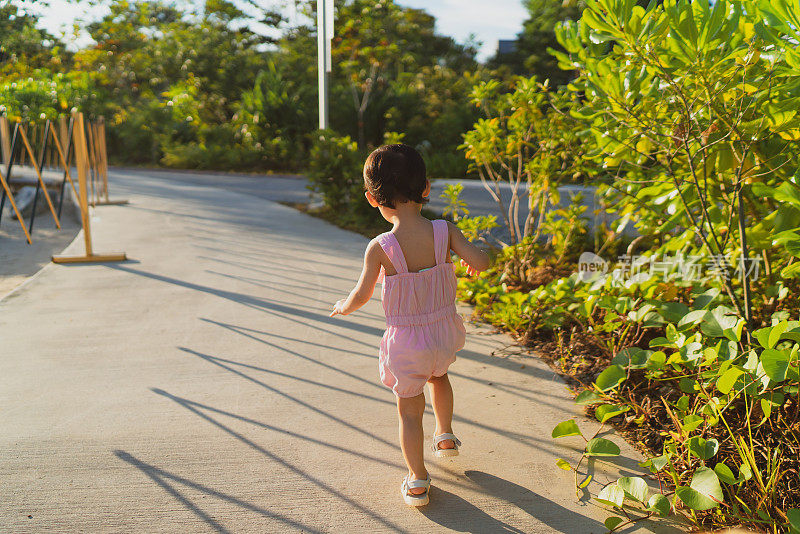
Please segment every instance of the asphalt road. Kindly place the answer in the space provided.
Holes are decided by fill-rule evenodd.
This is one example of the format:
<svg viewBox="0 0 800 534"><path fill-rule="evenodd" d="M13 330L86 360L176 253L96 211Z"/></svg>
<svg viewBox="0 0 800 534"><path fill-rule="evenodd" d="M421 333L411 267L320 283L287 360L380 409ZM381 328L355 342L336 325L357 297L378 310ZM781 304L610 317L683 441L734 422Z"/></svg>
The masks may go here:
<svg viewBox="0 0 800 534"><path fill-rule="evenodd" d="M277 202L305 203L314 200L308 186L308 181L302 175L279 175L235 174L166 170L126 169L119 168L112 171L129 176L153 176L190 184L218 187L229 191ZM497 203L493 200L480 181L470 180L434 180L429 207L437 213L441 213L445 206L445 202L440 196L446 185L460 183L465 185L461 198L466 202L471 215L496 215L501 225L503 220L502 213ZM599 212L594 196L594 187L570 186L561 187L561 207L569 204L573 195L583 193L583 203L587 208L585 215L590 219L590 228L602 221L612 222L613 216ZM528 213L527 194L522 186L519 219L521 229ZM502 184L501 197L506 206L511 196L510 186ZM495 231L495 235L502 239L507 239L509 234L501 229ZM634 232L630 224L626 232L630 234Z"/></svg>

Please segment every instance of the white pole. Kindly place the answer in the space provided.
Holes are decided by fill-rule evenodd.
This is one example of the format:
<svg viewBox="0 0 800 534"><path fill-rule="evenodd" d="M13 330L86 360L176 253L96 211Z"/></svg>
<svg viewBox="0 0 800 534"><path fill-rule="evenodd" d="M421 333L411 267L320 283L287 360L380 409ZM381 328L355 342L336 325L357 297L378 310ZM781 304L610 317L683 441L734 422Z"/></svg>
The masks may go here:
<svg viewBox="0 0 800 534"><path fill-rule="evenodd" d="M327 129L329 124L328 103L328 72L330 71L329 58L330 38L332 37L329 33L329 26L332 26L331 22L326 21L329 15L325 4L334 0L317 0L317 10L318 18L317 22L318 40L318 81L319 103L319 129Z"/></svg>
<svg viewBox="0 0 800 534"><path fill-rule="evenodd" d="M334 8L334 4L335 0L325 0L326 6L325 20L326 34L326 39L325 41L327 50L326 57L326 70L329 74L332 70L332 60L331 56L332 52L332 41L334 34L334 21L335 17Z"/></svg>

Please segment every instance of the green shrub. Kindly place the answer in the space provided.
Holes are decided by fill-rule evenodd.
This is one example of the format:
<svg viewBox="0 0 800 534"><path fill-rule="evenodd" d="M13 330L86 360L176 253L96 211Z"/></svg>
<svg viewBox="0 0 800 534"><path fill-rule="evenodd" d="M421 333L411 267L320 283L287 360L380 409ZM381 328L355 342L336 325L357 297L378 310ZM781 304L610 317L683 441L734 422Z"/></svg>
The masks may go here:
<svg viewBox="0 0 800 534"><path fill-rule="evenodd" d="M320 130L314 136L311 146L308 164L309 189L319 194L330 215L342 226L371 227L382 224L382 219L378 211L370 206L365 198L362 172L365 156L358 148L357 143L348 136L341 136L330 130Z"/></svg>

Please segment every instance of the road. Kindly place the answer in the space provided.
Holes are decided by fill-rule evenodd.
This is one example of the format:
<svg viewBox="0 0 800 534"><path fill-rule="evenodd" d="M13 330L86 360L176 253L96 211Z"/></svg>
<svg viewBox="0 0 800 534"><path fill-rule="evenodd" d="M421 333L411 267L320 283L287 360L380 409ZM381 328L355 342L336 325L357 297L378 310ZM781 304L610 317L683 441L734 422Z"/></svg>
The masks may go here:
<svg viewBox="0 0 800 534"><path fill-rule="evenodd" d="M263 175L200 173L185 171L164 170L118 169L130 176L149 174L185 183L220 187L230 191L278 202L305 203L312 199L305 177L298 175ZM437 213L441 213L445 206L445 201L440 197L446 185L460 183L465 186L461 197L467 204L471 215L496 215L501 225L503 221L503 215L497 203L493 200L480 181L472 180L444 180L438 179L433 181L429 207ZM582 204L587 207L586 214L592 228L601 222L611 222L616 218L599 210L594 197L594 187L568 185L559 188L562 197L560 206L567 206L573 197L579 193L583 195ZM521 198L519 220L521 229L529 211L525 189L521 187ZM506 207L511 195L509 184L501 184L501 197ZM500 229L493 233L498 237L507 241L508 233ZM630 223L625 231L626 235L637 235Z"/></svg>

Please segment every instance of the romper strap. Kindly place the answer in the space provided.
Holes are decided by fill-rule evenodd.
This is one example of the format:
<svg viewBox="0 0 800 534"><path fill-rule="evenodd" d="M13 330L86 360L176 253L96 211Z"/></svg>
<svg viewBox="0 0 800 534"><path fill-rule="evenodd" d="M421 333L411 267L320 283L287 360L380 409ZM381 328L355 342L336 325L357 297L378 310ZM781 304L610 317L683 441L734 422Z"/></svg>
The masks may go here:
<svg viewBox="0 0 800 534"><path fill-rule="evenodd" d="M390 232L381 234L375 238L381 247L389 258L397 273L407 273L408 271L407 265L401 248L395 236Z"/></svg>
<svg viewBox="0 0 800 534"><path fill-rule="evenodd" d="M440 219L432 221L434 236L434 244L435 260L437 265L445 262L447 257L449 246L449 234L447 222L445 220Z"/></svg>

